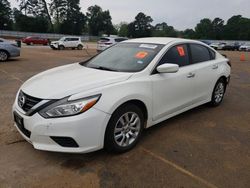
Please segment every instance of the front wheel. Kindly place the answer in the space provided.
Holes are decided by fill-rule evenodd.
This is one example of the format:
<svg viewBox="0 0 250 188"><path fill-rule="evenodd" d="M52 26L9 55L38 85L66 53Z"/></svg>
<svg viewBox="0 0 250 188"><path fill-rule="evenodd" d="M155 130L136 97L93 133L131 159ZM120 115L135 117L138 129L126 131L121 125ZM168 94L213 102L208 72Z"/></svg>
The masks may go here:
<svg viewBox="0 0 250 188"><path fill-rule="evenodd" d="M210 104L213 106L219 106L221 103L224 97L224 96L226 89L226 81L225 83L224 78L223 80L222 78L218 80L214 88L213 95L212 93L212 98Z"/></svg>
<svg viewBox="0 0 250 188"><path fill-rule="evenodd" d="M60 50L64 50L66 48L62 45L59 45L58 49Z"/></svg>
<svg viewBox="0 0 250 188"><path fill-rule="evenodd" d="M144 123L144 119L142 111L136 105L132 104L126 104L116 110L111 117L111 118L108 124L105 135L104 147L107 151L112 152L125 152L131 149L136 145L139 140L143 127Z"/></svg>
<svg viewBox="0 0 250 188"><path fill-rule="evenodd" d="M0 62L3 61L1 62L6 61L7 61L9 56L8 57L8 53L5 51L0 50Z"/></svg>

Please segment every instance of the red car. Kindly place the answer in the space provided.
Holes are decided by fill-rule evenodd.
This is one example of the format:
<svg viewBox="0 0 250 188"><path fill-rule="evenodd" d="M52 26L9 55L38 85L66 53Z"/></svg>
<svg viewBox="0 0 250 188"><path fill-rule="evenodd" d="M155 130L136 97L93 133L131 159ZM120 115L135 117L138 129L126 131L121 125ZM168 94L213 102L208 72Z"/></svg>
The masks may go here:
<svg viewBox="0 0 250 188"><path fill-rule="evenodd" d="M47 39L46 39L39 37L25 37L27 38L23 38L22 41L24 43L28 45L32 45L36 44L47 45L49 44L49 40Z"/></svg>

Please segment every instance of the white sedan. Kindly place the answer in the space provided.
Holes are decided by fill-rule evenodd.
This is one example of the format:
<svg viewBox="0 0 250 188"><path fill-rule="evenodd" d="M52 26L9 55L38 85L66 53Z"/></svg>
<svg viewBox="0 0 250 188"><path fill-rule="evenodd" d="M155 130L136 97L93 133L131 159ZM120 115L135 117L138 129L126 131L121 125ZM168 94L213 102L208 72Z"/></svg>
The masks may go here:
<svg viewBox="0 0 250 188"><path fill-rule="evenodd" d="M143 38L124 41L114 46L85 62L71 64L46 71L35 76L24 83L18 92L13 108L15 125L21 135L37 149L50 151L80 153L86 153L104 148L109 151L124 152L134 147L139 140L143 130L176 115L203 104L209 103L213 106L218 106L222 102L230 76L231 67L228 60L206 44L197 41L171 38Z"/></svg>

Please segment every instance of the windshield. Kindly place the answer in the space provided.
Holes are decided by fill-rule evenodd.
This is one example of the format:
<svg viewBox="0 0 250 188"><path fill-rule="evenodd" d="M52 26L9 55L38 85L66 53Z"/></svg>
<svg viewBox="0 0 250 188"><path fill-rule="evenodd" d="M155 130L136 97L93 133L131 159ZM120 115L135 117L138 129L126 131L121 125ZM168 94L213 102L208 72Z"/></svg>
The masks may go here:
<svg viewBox="0 0 250 188"><path fill-rule="evenodd" d="M65 37L63 37L58 40L60 41L64 41L65 39Z"/></svg>
<svg viewBox="0 0 250 188"><path fill-rule="evenodd" d="M137 72L143 70L153 59L162 48L164 46L160 44L155 44L135 43L120 43L104 51L89 61L85 66L87 67L105 70L115 71L122 72Z"/></svg>

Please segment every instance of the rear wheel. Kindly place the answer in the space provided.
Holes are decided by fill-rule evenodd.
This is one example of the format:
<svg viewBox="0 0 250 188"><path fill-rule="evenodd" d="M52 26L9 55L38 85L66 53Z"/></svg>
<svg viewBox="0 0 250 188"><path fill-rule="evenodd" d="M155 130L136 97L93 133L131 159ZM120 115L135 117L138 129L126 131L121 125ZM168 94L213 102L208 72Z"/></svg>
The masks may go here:
<svg viewBox="0 0 250 188"><path fill-rule="evenodd" d="M8 56L9 57L7 52L2 50L0 50L0 60L1 62L6 61L8 60Z"/></svg>
<svg viewBox="0 0 250 188"><path fill-rule="evenodd" d="M224 96L226 89L226 83L224 79L222 78L218 80L214 88L213 95L212 93L212 98L210 104L213 106L219 106L221 103L224 97Z"/></svg>
<svg viewBox="0 0 250 188"><path fill-rule="evenodd" d="M111 118L106 129L105 139L104 146L105 149L110 152L125 152L131 149L136 145L139 140L143 127L144 123L144 119L142 111L135 105L133 104L127 104L122 106L115 111L111 117Z"/></svg>
<svg viewBox="0 0 250 188"><path fill-rule="evenodd" d="M78 45L77 48L78 50L82 50L83 48L83 46L82 45Z"/></svg>

